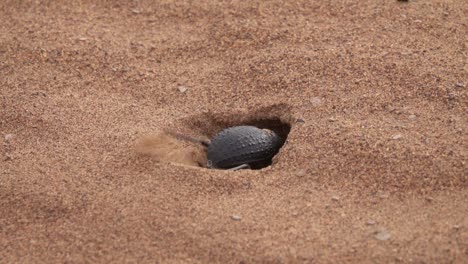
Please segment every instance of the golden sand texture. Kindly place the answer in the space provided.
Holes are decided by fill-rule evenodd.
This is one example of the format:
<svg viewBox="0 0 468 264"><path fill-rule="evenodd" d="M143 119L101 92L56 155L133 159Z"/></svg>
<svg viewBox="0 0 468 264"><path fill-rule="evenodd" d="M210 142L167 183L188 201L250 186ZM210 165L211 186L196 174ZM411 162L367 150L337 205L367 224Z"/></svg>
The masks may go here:
<svg viewBox="0 0 468 264"><path fill-rule="evenodd" d="M64 1L1 0L0 5L0 263L401 263L468 263L467 114L467 2L462 0L262 1L185 1L166 0ZM193 166L204 162L203 148L198 145L177 140L159 131L172 131L208 140L223 128L240 124L256 124L290 134L271 166L261 170L223 171ZM291 127L270 127L283 122Z"/></svg>

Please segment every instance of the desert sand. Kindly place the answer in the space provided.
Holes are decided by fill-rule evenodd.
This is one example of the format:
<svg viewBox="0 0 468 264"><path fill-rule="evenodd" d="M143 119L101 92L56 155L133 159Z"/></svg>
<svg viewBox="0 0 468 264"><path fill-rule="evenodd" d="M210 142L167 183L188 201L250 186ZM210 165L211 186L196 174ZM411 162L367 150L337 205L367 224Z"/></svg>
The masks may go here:
<svg viewBox="0 0 468 264"><path fill-rule="evenodd" d="M103 1L36 1L1 0L0 10L0 263L417 263L468 263L467 113L467 43L468 3L460 0L273 1ZM208 139L224 128L245 123L279 125L289 131L285 144L274 158L272 165L260 170L223 171L204 168L204 149L196 144L175 140L160 132L168 130Z"/></svg>

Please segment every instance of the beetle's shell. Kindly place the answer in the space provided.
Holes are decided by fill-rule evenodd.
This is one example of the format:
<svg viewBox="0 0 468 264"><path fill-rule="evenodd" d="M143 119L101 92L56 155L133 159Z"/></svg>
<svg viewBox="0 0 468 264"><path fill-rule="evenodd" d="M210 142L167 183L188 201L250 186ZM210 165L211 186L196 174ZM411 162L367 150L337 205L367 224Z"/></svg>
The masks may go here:
<svg viewBox="0 0 468 264"><path fill-rule="evenodd" d="M207 151L207 156L210 167L225 169L244 164L248 164L254 167L259 164L270 161L273 156L277 153L282 144L282 140L275 132L266 129L262 129L252 126L237 126L225 129L213 137Z"/></svg>

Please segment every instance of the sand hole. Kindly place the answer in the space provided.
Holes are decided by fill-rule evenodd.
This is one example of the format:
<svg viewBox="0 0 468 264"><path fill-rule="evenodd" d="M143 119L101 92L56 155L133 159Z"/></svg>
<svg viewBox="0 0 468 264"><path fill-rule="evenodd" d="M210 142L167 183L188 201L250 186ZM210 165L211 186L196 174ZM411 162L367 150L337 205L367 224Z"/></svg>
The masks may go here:
<svg viewBox="0 0 468 264"><path fill-rule="evenodd" d="M281 147L286 143L288 135L291 129L292 119L290 113L290 109L287 105L282 104L264 107L251 111L247 109L233 109L228 112L207 112L181 119L175 125L164 130L200 140L210 140L218 133L224 129L235 126L246 125L255 126L262 129L268 129L274 131L282 140ZM207 158L207 148L198 143L192 142L171 136L166 132L161 132L159 135L147 138L141 141L138 147L139 152L145 154L149 154L160 160L175 163L206 168L208 163ZM252 169L262 169L275 163L274 157L264 162L253 164ZM282 152L280 147L278 152Z"/></svg>

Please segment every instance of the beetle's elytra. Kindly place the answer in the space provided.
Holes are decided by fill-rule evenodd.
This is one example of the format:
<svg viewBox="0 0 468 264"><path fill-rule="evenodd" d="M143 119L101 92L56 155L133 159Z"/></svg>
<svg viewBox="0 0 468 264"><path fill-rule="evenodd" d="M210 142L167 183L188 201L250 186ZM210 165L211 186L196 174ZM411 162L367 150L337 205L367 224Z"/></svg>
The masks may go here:
<svg viewBox="0 0 468 264"><path fill-rule="evenodd" d="M273 131L266 129L261 129L254 126L235 126L223 130L213 137L207 149L208 167L212 168L227 169L246 164L253 168L259 167L270 162L273 157L279 150L282 144L282 139Z"/></svg>

